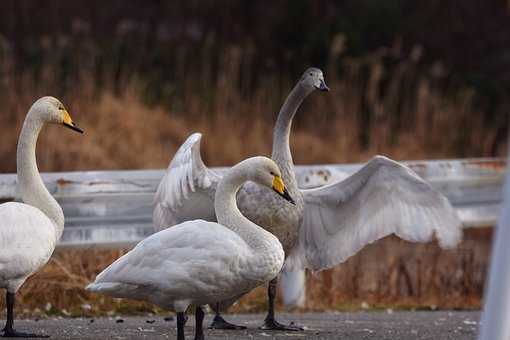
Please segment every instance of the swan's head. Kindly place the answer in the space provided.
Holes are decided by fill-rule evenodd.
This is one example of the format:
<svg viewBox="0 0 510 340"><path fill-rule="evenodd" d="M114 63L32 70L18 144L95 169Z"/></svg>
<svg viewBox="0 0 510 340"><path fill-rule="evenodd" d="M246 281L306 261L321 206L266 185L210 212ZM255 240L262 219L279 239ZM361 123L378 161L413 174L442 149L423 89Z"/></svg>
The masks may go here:
<svg viewBox="0 0 510 340"><path fill-rule="evenodd" d="M73 121L69 113L64 106L59 100L55 98L50 96L46 96L39 99L34 103L31 109L42 121L49 123L57 124L61 124L79 133L83 133L83 130L78 127Z"/></svg>
<svg viewBox="0 0 510 340"><path fill-rule="evenodd" d="M327 86L325 82L323 73L320 69L316 68L308 68L304 73L299 83L306 88L311 91L316 89L322 91L329 91L329 87Z"/></svg>
<svg viewBox="0 0 510 340"><path fill-rule="evenodd" d="M270 188L289 202L295 205L295 202L288 192L282 179L281 172L279 168L274 161L266 157L254 157L247 160L248 179L256 183Z"/></svg>

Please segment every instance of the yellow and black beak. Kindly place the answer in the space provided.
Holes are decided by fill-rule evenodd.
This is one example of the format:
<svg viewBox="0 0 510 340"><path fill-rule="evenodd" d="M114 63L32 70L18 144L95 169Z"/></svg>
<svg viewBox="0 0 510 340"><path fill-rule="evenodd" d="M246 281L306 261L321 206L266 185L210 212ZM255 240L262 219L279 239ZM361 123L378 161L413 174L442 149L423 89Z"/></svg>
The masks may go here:
<svg viewBox="0 0 510 340"><path fill-rule="evenodd" d="M272 187L273 190L289 202L295 205L295 202L288 192L285 186L281 177L279 176L274 176Z"/></svg>
<svg viewBox="0 0 510 340"><path fill-rule="evenodd" d="M80 133L84 133L84 131L75 124L72 120L70 114L66 111L68 110L64 110L64 114L63 125L75 131Z"/></svg>

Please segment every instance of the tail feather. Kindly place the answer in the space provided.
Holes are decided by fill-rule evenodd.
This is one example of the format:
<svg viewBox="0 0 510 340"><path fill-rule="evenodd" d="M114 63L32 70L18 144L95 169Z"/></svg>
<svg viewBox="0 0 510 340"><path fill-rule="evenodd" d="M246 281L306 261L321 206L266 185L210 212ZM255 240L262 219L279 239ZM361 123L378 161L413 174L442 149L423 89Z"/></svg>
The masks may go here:
<svg viewBox="0 0 510 340"><path fill-rule="evenodd" d="M103 293L117 289L119 285L118 283L104 282L105 283L102 282L98 283L94 282L87 285L85 289L92 292L99 292Z"/></svg>
<svg viewBox="0 0 510 340"><path fill-rule="evenodd" d="M287 307L304 307L306 300L306 276L304 270L296 270L292 271L288 270L284 270L281 274L280 279L281 286L280 287L282 295L284 305Z"/></svg>

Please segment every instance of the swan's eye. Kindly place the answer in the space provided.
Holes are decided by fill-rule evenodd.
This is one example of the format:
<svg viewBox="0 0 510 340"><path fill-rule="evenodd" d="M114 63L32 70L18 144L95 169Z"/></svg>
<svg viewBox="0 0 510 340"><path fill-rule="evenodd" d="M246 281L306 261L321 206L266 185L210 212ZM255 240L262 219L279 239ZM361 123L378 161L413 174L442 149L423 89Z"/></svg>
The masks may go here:
<svg viewBox="0 0 510 340"><path fill-rule="evenodd" d="M60 107L59 105L58 110L64 110L64 109L61 105Z"/></svg>
<svg viewBox="0 0 510 340"><path fill-rule="evenodd" d="M269 173L274 176L275 176L275 173L272 171Z"/></svg>
<svg viewBox="0 0 510 340"><path fill-rule="evenodd" d="M308 74L311 76L313 76L313 74L311 73Z"/></svg>

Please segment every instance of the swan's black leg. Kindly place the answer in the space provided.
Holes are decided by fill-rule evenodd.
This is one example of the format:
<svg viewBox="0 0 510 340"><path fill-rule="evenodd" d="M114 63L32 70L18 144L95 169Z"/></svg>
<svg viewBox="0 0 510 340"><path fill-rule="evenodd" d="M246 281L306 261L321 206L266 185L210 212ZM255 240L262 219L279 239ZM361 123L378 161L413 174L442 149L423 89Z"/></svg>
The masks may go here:
<svg viewBox="0 0 510 340"><path fill-rule="evenodd" d="M195 317L196 322L195 331L195 339L193 340L204 340L203 323L204 316L204 312L200 306L196 306Z"/></svg>
<svg viewBox="0 0 510 340"><path fill-rule="evenodd" d="M4 332L2 336L4 337L19 338L48 338L50 335L42 335L27 333L19 332L15 331L13 327L14 319L14 311L15 297L15 293L11 293L7 292L6 295L6 299L7 317L6 324L3 330Z"/></svg>
<svg viewBox="0 0 510 340"><path fill-rule="evenodd" d="M183 312L178 312L177 315L177 340L185 340L184 331L184 326L186 322L187 319L185 313Z"/></svg>
<svg viewBox="0 0 510 340"><path fill-rule="evenodd" d="M172 315L168 316L163 319L166 321L172 321L174 320L174 316ZM188 317L185 313L184 325L186 324L188 320Z"/></svg>
<svg viewBox="0 0 510 340"><path fill-rule="evenodd" d="M209 325L209 329L213 329L234 330L242 330L247 328L244 326L237 325L227 322L220 314L220 305L218 302L216 305L214 318L210 326Z"/></svg>
<svg viewBox="0 0 510 340"><path fill-rule="evenodd" d="M285 325L281 324L275 320L275 313L274 309L275 305L275 299L277 287L277 277L269 282L268 289L268 313L264 321L264 325L259 328L266 330L294 331L301 331L305 330L301 327L289 325Z"/></svg>

